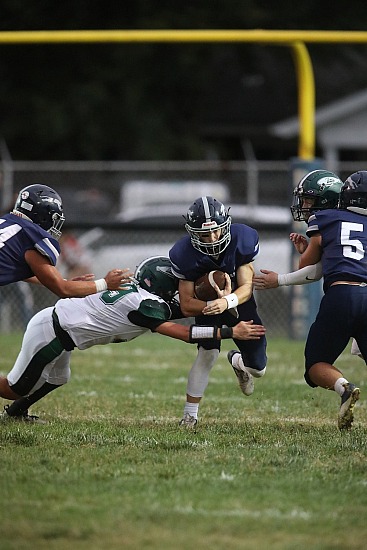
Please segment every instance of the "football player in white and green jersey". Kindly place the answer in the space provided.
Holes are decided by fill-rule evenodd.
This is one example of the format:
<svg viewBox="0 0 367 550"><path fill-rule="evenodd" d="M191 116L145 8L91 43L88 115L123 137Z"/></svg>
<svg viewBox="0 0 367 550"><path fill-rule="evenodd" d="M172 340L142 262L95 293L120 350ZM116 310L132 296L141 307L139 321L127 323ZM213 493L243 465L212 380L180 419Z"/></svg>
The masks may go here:
<svg viewBox="0 0 367 550"><path fill-rule="evenodd" d="M122 290L102 292L82 298L69 298L59 300L54 307L46 308L35 315L29 323L24 336L21 350L13 367L6 377L0 377L0 396L15 402L6 406L2 418L9 419L10 417L26 420L38 420L35 416L28 415L28 408L37 401L55 389L67 383L71 376L70 365L71 351L75 348L83 350L96 345L127 342L143 334L149 330L190 343L197 343L204 340L230 338L252 340L261 338L265 331L263 325L255 325L250 322L239 322L235 327L200 326L194 325L186 326L170 321L183 316L175 298L178 287L178 279L172 274L170 259L165 257L152 257L141 263L136 269L134 279Z"/></svg>

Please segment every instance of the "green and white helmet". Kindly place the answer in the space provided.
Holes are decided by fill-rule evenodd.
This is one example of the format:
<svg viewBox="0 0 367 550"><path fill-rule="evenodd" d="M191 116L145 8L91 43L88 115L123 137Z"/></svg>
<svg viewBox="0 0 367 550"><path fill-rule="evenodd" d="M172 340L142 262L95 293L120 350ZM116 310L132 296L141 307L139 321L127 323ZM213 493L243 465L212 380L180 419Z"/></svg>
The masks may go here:
<svg viewBox="0 0 367 550"><path fill-rule="evenodd" d="M326 170L314 170L305 175L298 184L293 193L294 198L291 208L292 217L296 221L307 221L312 212L320 210L337 208L343 183L341 179L335 174ZM312 206L303 206L303 199L314 199Z"/></svg>
<svg viewBox="0 0 367 550"><path fill-rule="evenodd" d="M134 276L140 287L160 297L167 302L171 302L177 293L179 281L172 273L170 258L162 256L155 256L143 260L137 267Z"/></svg>

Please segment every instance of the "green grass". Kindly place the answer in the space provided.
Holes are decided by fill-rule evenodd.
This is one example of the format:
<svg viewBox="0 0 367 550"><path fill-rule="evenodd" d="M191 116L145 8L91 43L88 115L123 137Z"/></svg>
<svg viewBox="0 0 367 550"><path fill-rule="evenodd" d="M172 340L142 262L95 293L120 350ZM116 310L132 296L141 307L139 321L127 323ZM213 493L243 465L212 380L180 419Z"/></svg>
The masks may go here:
<svg viewBox="0 0 367 550"><path fill-rule="evenodd" d="M33 407L48 423L44 425L10 423L0 424L0 460L1 476L0 549L77 549L221 550L244 549L307 550L365 549L367 537L367 463L366 459L367 417L365 394L366 369L363 362L346 351L338 362L347 377L362 388L362 396L357 404L353 431L341 434L336 427L339 398L334 392L309 388L303 380L303 343L270 339L268 347L268 371L263 379L255 381L255 392L250 398L242 395L226 359L231 343L226 341L201 404L199 427L196 434L178 428L185 398L186 378L196 352L195 347L154 334L126 344L96 347L82 352L72 352L72 381ZM1 371L5 374L11 367L20 345L20 335L1 335L2 362Z"/></svg>

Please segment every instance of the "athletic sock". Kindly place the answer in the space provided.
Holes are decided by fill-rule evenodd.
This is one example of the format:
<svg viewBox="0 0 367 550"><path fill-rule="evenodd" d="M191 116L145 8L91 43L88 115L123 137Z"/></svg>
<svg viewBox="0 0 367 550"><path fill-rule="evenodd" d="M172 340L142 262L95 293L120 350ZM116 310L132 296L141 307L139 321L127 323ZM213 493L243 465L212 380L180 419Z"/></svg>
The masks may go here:
<svg viewBox="0 0 367 550"><path fill-rule="evenodd" d="M187 413L194 417L196 420L198 417L198 415L199 403L196 403L186 402L184 408L184 414Z"/></svg>
<svg viewBox="0 0 367 550"><path fill-rule="evenodd" d="M342 396L345 390L344 384L347 384L348 382L349 381L342 377L335 382L334 387L335 392Z"/></svg>

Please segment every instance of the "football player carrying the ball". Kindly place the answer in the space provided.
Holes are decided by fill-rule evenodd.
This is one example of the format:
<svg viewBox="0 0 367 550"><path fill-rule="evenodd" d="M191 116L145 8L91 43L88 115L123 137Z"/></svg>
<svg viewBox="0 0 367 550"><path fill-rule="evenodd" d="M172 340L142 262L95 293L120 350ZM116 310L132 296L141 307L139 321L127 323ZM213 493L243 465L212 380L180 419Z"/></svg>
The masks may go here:
<svg viewBox="0 0 367 550"><path fill-rule="evenodd" d="M229 333L240 320L262 325L253 294L253 281L254 269L252 263L259 251L259 238L256 230L244 224L232 223L230 213L221 202L210 196L204 196L196 199L187 211L185 229L189 233L174 244L169 253L175 275L180 279L179 286L180 305L185 317L195 317L196 325L205 325L210 318L214 324L227 325ZM194 427L197 423L199 404L209 381L209 374L219 356L220 348L220 341L202 341L198 345L198 353L189 373L183 417L179 425L186 427ZM257 340L241 341L233 338L238 350L233 350L228 353L228 359L237 377L241 391L246 395L251 395L254 390L253 377L260 378L265 374L267 360L265 331ZM195 281L204 274L214 270L223 271L229 275L232 285L231 290L220 291L218 299L206 302L195 298Z"/></svg>

